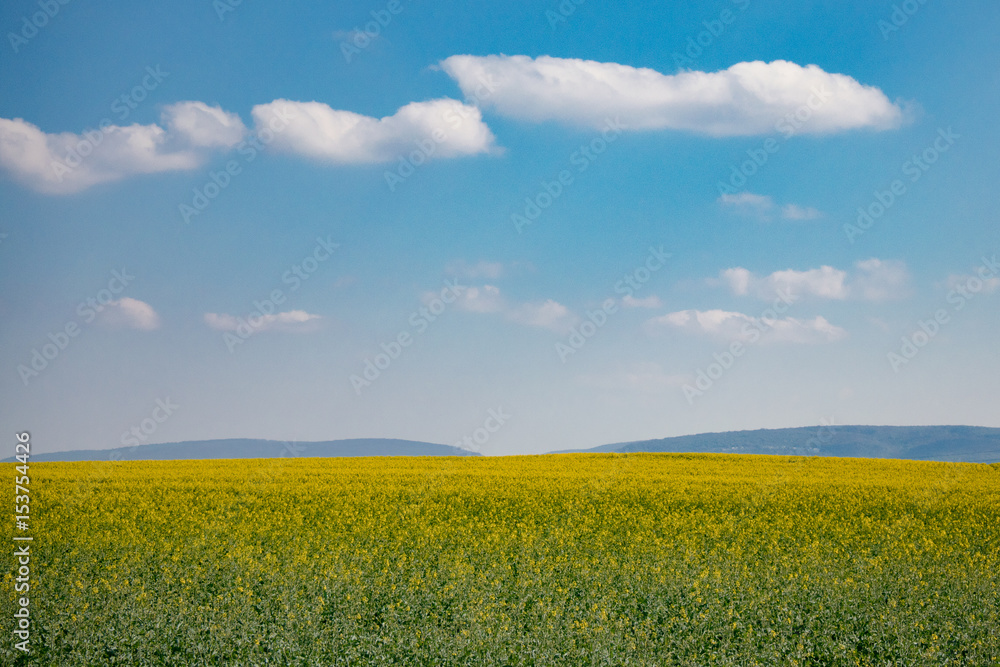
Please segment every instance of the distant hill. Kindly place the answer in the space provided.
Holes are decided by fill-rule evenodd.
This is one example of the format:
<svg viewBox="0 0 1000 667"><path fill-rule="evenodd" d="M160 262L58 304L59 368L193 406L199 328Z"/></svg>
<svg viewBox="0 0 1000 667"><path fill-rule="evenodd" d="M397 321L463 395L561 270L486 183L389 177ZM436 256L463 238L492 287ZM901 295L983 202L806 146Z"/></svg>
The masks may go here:
<svg viewBox="0 0 1000 667"><path fill-rule="evenodd" d="M610 444L588 449L563 450L555 453L586 452L622 452L727 453L900 459L992 463L1000 462L1000 428L960 426L927 426L909 427L833 425L829 426L709 433L652 440ZM31 461L177 460L300 457L412 456L478 456L482 454L452 446L407 440L374 438L311 442L289 442L255 439L227 439L144 445L104 450L81 450L31 455Z"/></svg>
<svg viewBox="0 0 1000 667"><path fill-rule="evenodd" d="M294 456L301 457L413 456L479 456L480 454L452 446L422 442L394 439L351 439L316 442L288 442L254 439L221 439L213 440L144 445L104 450L82 450L30 455L31 462L50 461L166 460L273 458ZM3 461L15 461L10 457Z"/></svg>
<svg viewBox="0 0 1000 667"><path fill-rule="evenodd" d="M828 426L710 433L607 445L585 450L567 450L552 453L586 452L664 452L687 453L697 452L875 458L991 463L1000 462L1000 428L960 426L917 426L913 427L832 425Z"/></svg>

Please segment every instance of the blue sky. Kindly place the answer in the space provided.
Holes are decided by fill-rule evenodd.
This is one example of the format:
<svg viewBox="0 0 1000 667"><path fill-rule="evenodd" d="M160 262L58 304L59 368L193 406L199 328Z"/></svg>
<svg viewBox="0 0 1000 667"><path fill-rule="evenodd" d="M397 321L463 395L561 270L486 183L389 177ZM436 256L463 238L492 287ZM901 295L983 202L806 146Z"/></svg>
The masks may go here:
<svg viewBox="0 0 1000 667"><path fill-rule="evenodd" d="M126 8L76 2L44 4L17 0L0 9L5 40L0 50L0 423L5 431L31 430L38 451L112 447L140 442L239 437L303 440L394 437L454 444L479 431L483 454L519 454L708 431L838 424L966 424L998 426L998 237L994 197L1000 141L996 3L789 2L635 3L519 2L455 6L404 2L344 2L328 8L257 2L132 3ZM875 215L858 226L859 208Z"/></svg>

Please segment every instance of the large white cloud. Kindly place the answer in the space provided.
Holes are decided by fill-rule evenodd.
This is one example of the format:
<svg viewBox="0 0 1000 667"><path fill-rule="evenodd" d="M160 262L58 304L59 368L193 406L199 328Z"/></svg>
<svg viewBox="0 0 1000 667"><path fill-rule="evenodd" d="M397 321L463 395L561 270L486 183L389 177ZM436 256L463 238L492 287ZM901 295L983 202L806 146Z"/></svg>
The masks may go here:
<svg viewBox="0 0 1000 667"><path fill-rule="evenodd" d="M752 342L758 338L763 343L777 343L806 344L835 342L847 337L847 332L842 328L832 324L821 316L806 320L789 317L772 319L764 317L753 317L743 313L718 310L701 311L697 310L683 310L657 317L647 321L647 328L654 332L665 329L673 329L726 341Z"/></svg>
<svg viewBox="0 0 1000 667"><path fill-rule="evenodd" d="M201 164L202 160L198 152L183 146L172 146L167 131L156 125L107 126L80 134L68 133L49 134L23 119L0 119L0 165L17 180L31 189L48 194L68 194L78 192L101 183L116 181L131 175L191 169Z"/></svg>
<svg viewBox="0 0 1000 667"><path fill-rule="evenodd" d="M170 131L193 147L231 148L240 142L246 133L246 128L238 115L225 111L219 107L211 107L200 101L179 102L165 108L163 115L163 119Z"/></svg>
<svg viewBox="0 0 1000 667"><path fill-rule="evenodd" d="M480 109L451 99L439 99L431 101L409 103L391 116L376 118L342 110L336 110L321 102L299 102L280 100L253 107L252 114L257 127L280 126L269 145L274 148L333 163L378 163L394 161L420 148L430 159L455 157L488 152L494 148L494 136L482 120Z"/></svg>
<svg viewBox="0 0 1000 667"><path fill-rule="evenodd" d="M609 118L618 118L629 130L675 129L717 136L749 135L776 132L776 124L791 113L809 117L801 123L796 122L797 132L822 134L860 128L883 130L900 126L904 110L891 102L879 88L863 85L848 75L826 72L815 65L802 66L786 61L738 63L720 72L683 71L669 76L651 69L577 59L496 55L482 56L454 55L439 64L458 84L465 95L507 116L536 122L554 120L595 128L603 127ZM489 95L476 95L486 85Z"/></svg>
<svg viewBox="0 0 1000 667"><path fill-rule="evenodd" d="M766 276L760 276L742 267L726 269L720 273L720 280L736 295L748 295L768 300L780 297L796 300L807 297L835 300L848 300L883 301L903 297L906 293L909 281L909 273L904 262L896 260L882 260L874 258L857 262L853 273L827 266L801 271L791 269L778 271Z"/></svg>
<svg viewBox="0 0 1000 667"><path fill-rule="evenodd" d="M245 139L248 130L238 115L198 101L184 101L164 107L160 124L117 126L108 121L81 133L47 133L24 119L0 119L0 166L27 187L46 194L72 194L102 183L118 181L133 175L196 169L204 164L213 151L227 151ZM449 98L408 104L391 116L380 119L333 109L319 102L293 102L279 99L253 108L252 114L262 142L279 149L334 163L363 163L390 162L419 150L429 159L457 157L492 151L496 142L477 108Z"/></svg>
<svg viewBox="0 0 1000 667"><path fill-rule="evenodd" d="M0 119L0 164L17 180L34 190L48 194L72 194L101 183L117 181L132 175L193 169L204 163L209 148L230 148L242 139L246 129L238 116L200 102L181 102L164 108L161 119L165 128L155 124L145 125L116 126L107 121L80 134L69 132L51 134L22 119Z"/></svg>

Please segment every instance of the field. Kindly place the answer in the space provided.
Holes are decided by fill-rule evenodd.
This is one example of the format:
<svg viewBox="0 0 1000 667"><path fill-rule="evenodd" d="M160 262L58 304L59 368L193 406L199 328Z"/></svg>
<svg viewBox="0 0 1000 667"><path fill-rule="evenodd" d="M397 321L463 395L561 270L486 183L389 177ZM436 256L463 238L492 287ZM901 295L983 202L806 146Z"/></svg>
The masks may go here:
<svg viewBox="0 0 1000 667"><path fill-rule="evenodd" d="M4 559L1 664L62 665L1000 665L1000 466L818 458L648 454L586 455L536 457L295 459L196 462L32 463L32 652L27 660L13 648L13 558ZM13 484L3 483L5 507L14 509ZM13 515L1 537L11 545Z"/></svg>

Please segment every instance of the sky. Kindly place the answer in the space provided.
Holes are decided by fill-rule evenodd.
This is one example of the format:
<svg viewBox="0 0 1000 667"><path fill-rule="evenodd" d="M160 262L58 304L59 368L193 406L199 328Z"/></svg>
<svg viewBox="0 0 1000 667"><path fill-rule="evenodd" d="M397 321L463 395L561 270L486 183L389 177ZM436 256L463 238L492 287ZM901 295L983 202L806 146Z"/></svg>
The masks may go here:
<svg viewBox="0 0 1000 667"><path fill-rule="evenodd" d="M383 436L458 445L488 455L528 454L703 432L838 424L999 426L997 183L1000 7L995 2L722 0L708 3L598 2L421 3L402 0L294 4L228 0L127 4L13 0L0 10L0 432L30 431L37 452L237 437L306 441Z"/></svg>

